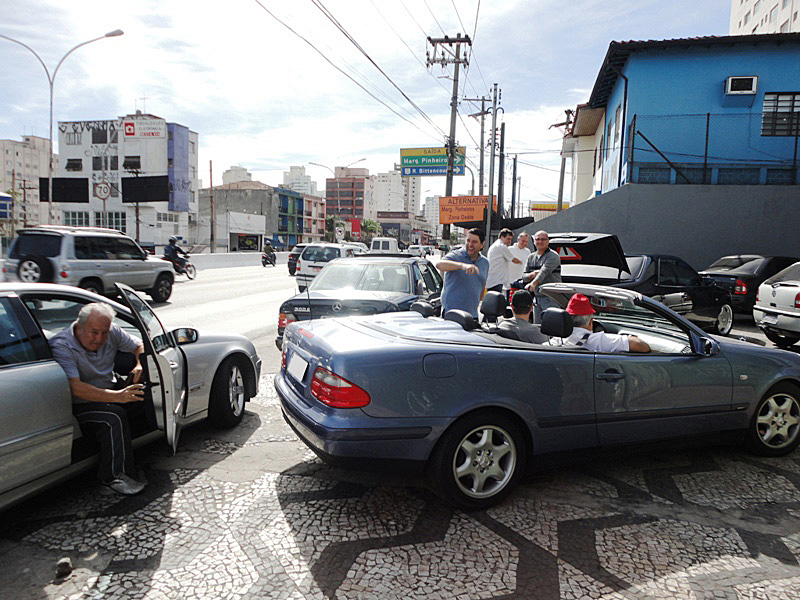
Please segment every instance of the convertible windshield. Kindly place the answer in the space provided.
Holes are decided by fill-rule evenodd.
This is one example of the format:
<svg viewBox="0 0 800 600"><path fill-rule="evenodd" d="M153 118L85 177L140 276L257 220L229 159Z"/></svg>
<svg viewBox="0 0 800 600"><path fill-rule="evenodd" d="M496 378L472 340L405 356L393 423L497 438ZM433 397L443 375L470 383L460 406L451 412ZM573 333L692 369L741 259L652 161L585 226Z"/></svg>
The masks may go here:
<svg viewBox="0 0 800 600"><path fill-rule="evenodd" d="M410 285L406 267L402 265L350 264L340 264L332 263L325 267L314 280L308 288L313 291L348 289L371 291L398 292L405 292L410 293Z"/></svg>
<svg viewBox="0 0 800 600"><path fill-rule="evenodd" d="M619 323L625 323L663 330L678 332L682 330L675 324L646 307L637 305L626 299L592 297L590 301L596 313L594 318L601 321L613 320Z"/></svg>

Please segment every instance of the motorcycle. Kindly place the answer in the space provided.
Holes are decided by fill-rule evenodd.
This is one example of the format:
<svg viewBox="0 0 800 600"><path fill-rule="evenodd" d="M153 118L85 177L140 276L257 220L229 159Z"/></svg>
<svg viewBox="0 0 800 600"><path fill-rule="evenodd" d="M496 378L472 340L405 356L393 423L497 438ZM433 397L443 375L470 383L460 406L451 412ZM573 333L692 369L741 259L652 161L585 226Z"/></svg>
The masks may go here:
<svg viewBox="0 0 800 600"><path fill-rule="evenodd" d="M262 266L266 267L269 262L273 267L276 266L276 255L273 251L273 253L262 253L261 260Z"/></svg>
<svg viewBox="0 0 800 600"><path fill-rule="evenodd" d="M184 257L186 262L184 266L182 267L175 261L166 256L162 256L163 259L168 261L171 263L176 274L185 274L189 280L195 279L196 275L196 268L191 262L188 255Z"/></svg>

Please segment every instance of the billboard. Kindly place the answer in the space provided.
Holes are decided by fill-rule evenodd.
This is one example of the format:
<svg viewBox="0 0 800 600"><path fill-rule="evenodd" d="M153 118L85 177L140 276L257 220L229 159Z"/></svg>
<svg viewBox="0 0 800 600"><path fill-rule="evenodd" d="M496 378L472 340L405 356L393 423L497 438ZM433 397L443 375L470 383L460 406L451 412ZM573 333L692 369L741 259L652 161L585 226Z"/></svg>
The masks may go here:
<svg viewBox="0 0 800 600"><path fill-rule="evenodd" d="M52 181L53 197L53 202L89 203L89 182L88 178L76 178L54 177ZM49 197L48 178L44 177L39 177L39 196L41 202L47 202Z"/></svg>
<svg viewBox="0 0 800 600"><path fill-rule="evenodd" d="M169 202L169 179L167 175L161 176L122 177L122 203L149 202L158 201Z"/></svg>
<svg viewBox="0 0 800 600"><path fill-rule="evenodd" d="M484 211L487 204L488 196L454 196L448 197L446 196L439 199L439 224L448 224L469 221L479 221L485 218ZM493 195L493 210L497 210L497 197Z"/></svg>

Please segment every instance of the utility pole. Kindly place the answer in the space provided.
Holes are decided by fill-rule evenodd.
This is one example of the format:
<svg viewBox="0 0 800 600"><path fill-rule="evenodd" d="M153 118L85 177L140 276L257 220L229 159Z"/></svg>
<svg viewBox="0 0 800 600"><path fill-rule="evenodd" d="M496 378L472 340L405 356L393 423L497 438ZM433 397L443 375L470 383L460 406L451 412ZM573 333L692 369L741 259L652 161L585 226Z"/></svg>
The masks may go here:
<svg viewBox="0 0 800 600"><path fill-rule="evenodd" d="M490 160L489 181L489 185L487 201L486 219L485 228L485 239L489 240L491 236L492 212L492 203L494 187L494 164L495 154L496 132L497 107L498 95L498 87L496 83L493 86L492 121L491 127L492 137L490 145L491 149ZM489 246L484 245L484 247L487 253Z"/></svg>
<svg viewBox="0 0 800 600"><path fill-rule="evenodd" d="M458 99L458 84L460 64L468 65L468 59L460 57L461 44L465 43L471 46L471 41L469 36L462 37L459 32L455 39L445 35L442 39L428 37L428 42L433 46L433 56L427 55L427 66L434 64L440 64L444 66L450 63L454 64L453 86L452 90L450 127L449 136L447 140L447 163L445 196L452 196L453 180L453 170L455 155L455 134ZM450 236L450 225L446 223L443 227L443 237L448 241ZM437 59L437 50L441 46L442 54Z"/></svg>
<svg viewBox="0 0 800 600"><path fill-rule="evenodd" d="M562 150L561 157L561 162L559 182L559 187L557 201L557 212L563 211L563 193L565 173L566 163L566 158ZM570 131L570 126L572 123L572 117L573 111L570 109L565 110L566 120L563 122L551 125L548 129L555 127L565 127L564 136Z"/></svg>
<svg viewBox="0 0 800 600"><path fill-rule="evenodd" d="M504 215L504 200L505 174L504 170L505 166L504 141L505 135L505 122L502 122L500 129L499 165L498 172L498 220L502 219ZM500 229L498 222L498 229Z"/></svg>
<svg viewBox="0 0 800 600"><path fill-rule="evenodd" d="M516 207L516 194L517 172L517 155L515 154L513 159L512 182L511 210L511 218L517 218Z"/></svg>
<svg viewBox="0 0 800 600"><path fill-rule="evenodd" d="M212 161L209 159L209 167L210 185L209 189L210 207L210 253L215 253L216 242L215 229L215 217L213 197L213 176Z"/></svg>
<svg viewBox="0 0 800 600"><path fill-rule="evenodd" d="M479 195L483 195L484 191L484 156L485 152L484 127L485 116L491 113L486 109L485 105L490 99L486 97L482 97L480 98L464 98L464 101L481 102L481 112L471 114L468 116L476 118L480 117L481 126L480 141L479 174Z"/></svg>

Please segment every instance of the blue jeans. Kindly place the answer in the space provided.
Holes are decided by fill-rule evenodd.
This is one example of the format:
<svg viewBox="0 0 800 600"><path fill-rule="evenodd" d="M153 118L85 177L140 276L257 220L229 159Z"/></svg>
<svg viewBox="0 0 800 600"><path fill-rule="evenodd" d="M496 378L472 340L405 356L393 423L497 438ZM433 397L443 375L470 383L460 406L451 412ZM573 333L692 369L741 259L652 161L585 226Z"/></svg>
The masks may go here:
<svg viewBox="0 0 800 600"><path fill-rule="evenodd" d="M559 305L549 297L541 295L535 295L534 314L534 323L541 324L542 314L548 308L559 308Z"/></svg>

